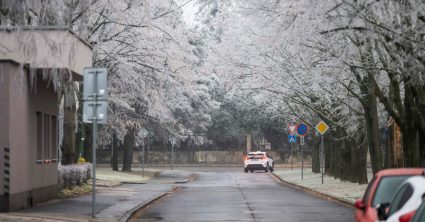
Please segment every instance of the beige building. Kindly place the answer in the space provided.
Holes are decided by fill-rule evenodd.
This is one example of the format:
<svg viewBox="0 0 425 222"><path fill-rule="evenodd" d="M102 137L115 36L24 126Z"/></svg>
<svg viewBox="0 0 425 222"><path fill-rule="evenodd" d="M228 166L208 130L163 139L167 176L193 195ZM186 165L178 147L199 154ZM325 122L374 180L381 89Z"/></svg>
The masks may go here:
<svg viewBox="0 0 425 222"><path fill-rule="evenodd" d="M81 81L83 68L92 66L92 48L68 29L36 28L31 27L18 29L0 28L0 211L4 211L24 208L54 198L57 194L58 170L58 99L56 87L58 81L66 82L73 80Z"/></svg>

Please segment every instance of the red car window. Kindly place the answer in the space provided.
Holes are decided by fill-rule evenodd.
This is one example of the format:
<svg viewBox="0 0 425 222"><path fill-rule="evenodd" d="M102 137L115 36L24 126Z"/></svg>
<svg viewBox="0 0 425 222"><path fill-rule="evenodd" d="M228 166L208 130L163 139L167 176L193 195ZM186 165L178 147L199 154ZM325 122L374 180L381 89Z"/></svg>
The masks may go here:
<svg viewBox="0 0 425 222"><path fill-rule="evenodd" d="M373 187L376 180L376 179L375 175L370 182L367 188L363 197L363 202L366 203L368 202L370 194L371 194L372 187Z"/></svg>
<svg viewBox="0 0 425 222"><path fill-rule="evenodd" d="M376 189L373 199L372 203L372 207L374 207L379 204L386 203L390 203L394 196L394 193L401 184L403 182L408 178L412 176L410 175L400 175L396 176L383 176L380 181Z"/></svg>

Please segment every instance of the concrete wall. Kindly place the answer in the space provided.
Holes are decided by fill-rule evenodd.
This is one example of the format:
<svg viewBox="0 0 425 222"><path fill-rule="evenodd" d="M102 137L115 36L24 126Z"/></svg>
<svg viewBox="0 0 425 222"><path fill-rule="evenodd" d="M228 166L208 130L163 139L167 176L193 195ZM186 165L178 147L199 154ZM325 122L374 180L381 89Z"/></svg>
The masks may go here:
<svg viewBox="0 0 425 222"><path fill-rule="evenodd" d="M28 76L19 74L19 65L13 62L3 62L0 63L6 73L8 73L8 82L3 83L9 85L9 101L5 100L0 100L1 104L8 108L9 116L0 120L0 125L4 125L7 120L9 135L5 142L3 137L1 142L8 145L10 149L10 194L9 199L10 209L17 209L26 207L50 199L56 194L57 190L53 189L57 183L57 162L51 163L36 163L36 111L40 111L52 115L57 115L57 97L52 85L48 86L47 82L40 77L34 86L34 91L30 87Z"/></svg>
<svg viewBox="0 0 425 222"><path fill-rule="evenodd" d="M188 164L211 165L216 165L225 164L229 165L242 164L244 156L245 156L243 151L182 151L176 150L174 153L174 162L177 164ZM150 151L147 155L146 153L145 163L158 164L162 165L166 165L170 164L171 156L171 152L164 152ZM100 163L109 164L110 162L111 150L97 150L97 162ZM283 156L283 160L280 153L276 151L269 151L268 153L271 155L276 163L289 163L288 160L289 155L285 154ZM142 156L142 151L134 151L133 158L133 163L137 165L141 164L143 155ZM294 156L294 161L297 162L301 161L300 155ZM311 157L306 151L305 156L306 161L311 160ZM119 163L122 163L122 150L119 153Z"/></svg>

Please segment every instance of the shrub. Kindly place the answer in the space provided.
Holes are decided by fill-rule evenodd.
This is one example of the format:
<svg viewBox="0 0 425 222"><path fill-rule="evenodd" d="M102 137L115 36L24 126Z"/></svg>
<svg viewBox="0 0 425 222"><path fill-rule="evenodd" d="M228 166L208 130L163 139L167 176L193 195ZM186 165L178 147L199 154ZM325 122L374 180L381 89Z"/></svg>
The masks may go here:
<svg viewBox="0 0 425 222"><path fill-rule="evenodd" d="M60 187L63 188L69 188L75 186L79 186L83 184L88 182L88 180L92 178L91 170L92 168L92 164L88 163L83 164L63 165L58 165L58 182Z"/></svg>

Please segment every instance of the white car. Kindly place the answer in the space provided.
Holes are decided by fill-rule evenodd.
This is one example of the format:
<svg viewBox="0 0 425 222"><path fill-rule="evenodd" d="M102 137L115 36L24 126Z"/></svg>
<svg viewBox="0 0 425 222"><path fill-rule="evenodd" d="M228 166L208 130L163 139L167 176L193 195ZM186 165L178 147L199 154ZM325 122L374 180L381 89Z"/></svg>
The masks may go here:
<svg viewBox="0 0 425 222"><path fill-rule="evenodd" d="M386 222L399 222L401 217L410 216L406 214L410 214L418 208L422 202L425 194L425 176L415 176L408 179L404 182L400 186L397 190L392 200L388 211L387 218Z"/></svg>
<svg viewBox="0 0 425 222"><path fill-rule="evenodd" d="M256 152L252 152L248 153L248 154L244 161L244 172L247 173L248 171L252 172L255 170L263 170L266 172L271 171L272 173L274 169L274 165L272 157L270 156L265 152L258 151Z"/></svg>

